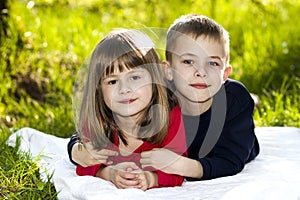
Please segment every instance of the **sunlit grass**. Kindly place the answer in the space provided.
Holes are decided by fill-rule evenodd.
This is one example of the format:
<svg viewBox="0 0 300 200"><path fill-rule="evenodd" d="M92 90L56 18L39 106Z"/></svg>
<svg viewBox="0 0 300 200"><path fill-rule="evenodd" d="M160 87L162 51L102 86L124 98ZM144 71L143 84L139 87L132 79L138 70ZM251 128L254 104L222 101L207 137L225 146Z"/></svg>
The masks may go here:
<svg viewBox="0 0 300 200"><path fill-rule="evenodd" d="M15 147L11 147L1 143L0 152L0 199L56 199L57 193L52 183L50 182L51 176L49 176L45 182L42 182L40 178L39 168L36 161L32 159L28 153L18 151L20 143L20 139L18 139ZM1 130L1 134L4 134Z"/></svg>

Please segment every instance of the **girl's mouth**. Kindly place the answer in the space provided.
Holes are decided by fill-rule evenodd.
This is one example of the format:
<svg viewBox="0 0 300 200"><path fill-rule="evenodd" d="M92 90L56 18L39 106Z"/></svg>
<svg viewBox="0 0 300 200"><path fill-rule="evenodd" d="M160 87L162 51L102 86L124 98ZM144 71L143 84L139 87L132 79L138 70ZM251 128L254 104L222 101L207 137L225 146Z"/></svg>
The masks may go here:
<svg viewBox="0 0 300 200"><path fill-rule="evenodd" d="M135 101L137 99L125 99L118 102L121 102L119 103L125 104L129 104Z"/></svg>

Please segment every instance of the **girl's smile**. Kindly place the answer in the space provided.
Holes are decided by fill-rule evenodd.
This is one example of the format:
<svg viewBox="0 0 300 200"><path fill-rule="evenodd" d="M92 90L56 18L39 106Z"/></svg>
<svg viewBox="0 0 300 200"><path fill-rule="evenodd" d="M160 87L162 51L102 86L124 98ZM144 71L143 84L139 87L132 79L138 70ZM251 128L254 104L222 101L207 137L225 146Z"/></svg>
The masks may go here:
<svg viewBox="0 0 300 200"><path fill-rule="evenodd" d="M127 99L119 101L119 103L124 104L130 104L136 100L138 99L136 98L134 99Z"/></svg>

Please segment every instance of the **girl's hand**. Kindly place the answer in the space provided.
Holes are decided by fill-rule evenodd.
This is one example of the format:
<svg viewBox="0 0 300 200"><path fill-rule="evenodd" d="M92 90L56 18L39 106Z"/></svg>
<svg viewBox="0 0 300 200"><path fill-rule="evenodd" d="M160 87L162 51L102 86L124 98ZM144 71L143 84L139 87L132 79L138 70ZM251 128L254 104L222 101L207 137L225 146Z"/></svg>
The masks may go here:
<svg viewBox="0 0 300 200"><path fill-rule="evenodd" d="M157 180L158 182L157 174L155 172L145 171L139 168L139 169L132 171L132 173L134 173L138 174L137 180L138 178L139 182L138 188L144 191L147 190L147 189L158 185Z"/></svg>
<svg viewBox="0 0 300 200"><path fill-rule="evenodd" d="M178 174L177 169L179 168L175 167L185 163L180 163L181 161L181 156L170 150L162 148L154 148L153 150L142 152L140 162L142 166L142 168L149 166L153 167L166 173L173 174Z"/></svg>
<svg viewBox="0 0 300 200"><path fill-rule="evenodd" d="M84 167L102 163L105 164L111 164L113 163L108 163L107 160L110 156L115 156L119 154L115 151L110 150L106 149L99 150L95 150L91 144L89 142L84 145L80 143L75 143L72 149L72 158L75 162Z"/></svg>
<svg viewBox="0 0 300 200"><path fill-rule="evenodd" d="M138 179L139 175L136 173L131 173L134 171L138 170L139 168L135 163L131 162L124 162L113 166L109 166L99 170L97 174L97 176L104 179L112 182L118 188L124 189L125 188L142 188L139 186L140 180Z"/></svg>

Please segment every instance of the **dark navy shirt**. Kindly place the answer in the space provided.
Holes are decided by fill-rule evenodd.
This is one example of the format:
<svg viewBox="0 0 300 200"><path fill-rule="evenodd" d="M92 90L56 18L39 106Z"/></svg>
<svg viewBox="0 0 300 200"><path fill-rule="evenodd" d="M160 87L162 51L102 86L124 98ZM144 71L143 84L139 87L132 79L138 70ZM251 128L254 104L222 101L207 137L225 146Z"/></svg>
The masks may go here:
<svg viewBox="0 0 300 200"><path fill-rule="evenodd" d="M241 171L246 163L254 159L259 154L259 145L256 137L254 131L253 113L254 107L254 102L246 88L239 82L229 79L228 79L217 94L213 98L213 103L210 109L199 116L193 116L183 115L184 124L187 137L188 157L197 160L203 165L203 176L201 179L189 178L186 179L191 181L211 179L226 176L233 175ZM203 143L204 139L207 141Z"/></svg>

